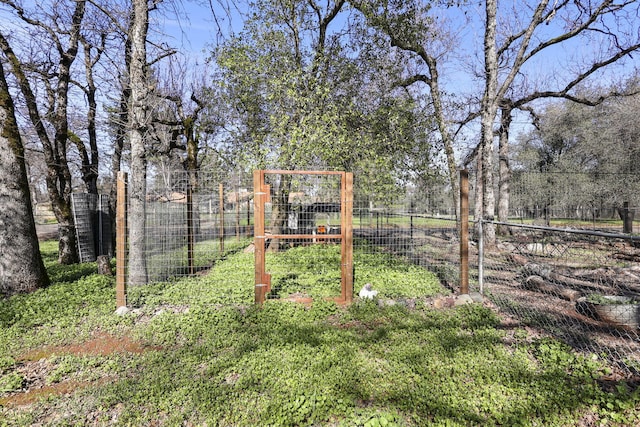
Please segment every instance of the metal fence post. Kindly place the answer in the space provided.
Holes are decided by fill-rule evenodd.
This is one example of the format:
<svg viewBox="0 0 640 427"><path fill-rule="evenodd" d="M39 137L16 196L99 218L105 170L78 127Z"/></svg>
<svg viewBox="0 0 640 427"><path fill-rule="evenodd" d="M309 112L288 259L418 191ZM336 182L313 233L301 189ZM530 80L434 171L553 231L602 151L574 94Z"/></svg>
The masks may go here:
<svg viewBox="0 0 640 427"><path fill-rule="evenodd" d="M220 210L219 208L220 222L220 251L221 255L224 254L224 243L225 235L224 202L224 187L221 182L219 185L219 202Z"/></svg>
<svg viewBox="0 0 640 427"><path fill-rule="evenodd" d="M188 269L190 275L193 275L195 272L195 265L194 260L195 256L194 252L195 248L195 232L194 219L193 196L193 191L192 186L190 180L188 180L187 185L186 199L187 205L187 247Z"/></svg>
<svg viewBox="0 0 640 427"><path fill-rule="evenodd" d="M468 173L466 169L460 170L460 253L460 294L469 294L469 262L468 258L469 248L469 234L468 230L469 212L468 194L469 190Z"/></svg>

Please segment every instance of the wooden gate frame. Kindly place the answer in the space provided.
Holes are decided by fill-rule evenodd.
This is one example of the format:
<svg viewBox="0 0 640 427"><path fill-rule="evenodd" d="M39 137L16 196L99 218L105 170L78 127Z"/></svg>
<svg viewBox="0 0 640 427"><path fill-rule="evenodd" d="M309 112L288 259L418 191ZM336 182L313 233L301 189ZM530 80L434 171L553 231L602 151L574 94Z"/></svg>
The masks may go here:
<svg viewBox="0 0 640 427"><path fill-rule="evenodd" d="M255 257L255 304L263 304L267 294L271 288L271 276L265 269L265 246L267 238L278 239L341 239L341 296L335 300L340 304L351 303L353 299L353 224L352 220L353 206L353 174L349 172L333 171L302 171L280 170L257 170L253 172L254 194L254 235ZM341 230L340 234L265 234L265 205L270 199L270 186L265 183L265 175L277 175L337 175L341 177Z"/></svg>

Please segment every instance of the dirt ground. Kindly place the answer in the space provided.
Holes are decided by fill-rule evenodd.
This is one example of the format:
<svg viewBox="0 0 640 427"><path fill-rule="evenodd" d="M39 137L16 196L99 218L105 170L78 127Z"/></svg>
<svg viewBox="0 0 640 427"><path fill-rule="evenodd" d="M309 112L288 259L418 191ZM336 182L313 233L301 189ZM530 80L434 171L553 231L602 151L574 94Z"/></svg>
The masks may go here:
<svg viewBox="0 0 640 427"><path fill-rule="evenodd" d="M58 237L58 224L36 224L36 230L38 238L41 242L42 241L53 239Z"/></svg>

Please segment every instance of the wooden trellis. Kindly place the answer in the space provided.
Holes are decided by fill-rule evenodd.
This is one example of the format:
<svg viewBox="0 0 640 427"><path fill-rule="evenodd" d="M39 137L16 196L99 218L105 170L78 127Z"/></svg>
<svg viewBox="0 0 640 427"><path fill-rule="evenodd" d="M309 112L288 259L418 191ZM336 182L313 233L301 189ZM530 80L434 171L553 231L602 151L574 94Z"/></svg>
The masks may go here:
<svg viewBox="0 0 640 427"><path fill-rule="evenodd" d="M254 183L254 234L255 256L255 300L256 304L262 304L271 288L271 277L265 267L265 249L267 239L296 240L300 239L319 240L341 240L341 295L337 299L337 303L350 303L353 299L353 227L352 223L353 203L353 174L348 172L330 171L299 171L277 170L256 170L253 175ZM340 199L340 213L341 221L340 234L266 234L265 229L265 205L270 199L270 186L265 183L265 175L335 175L340 176L341 182Z"/></svg>

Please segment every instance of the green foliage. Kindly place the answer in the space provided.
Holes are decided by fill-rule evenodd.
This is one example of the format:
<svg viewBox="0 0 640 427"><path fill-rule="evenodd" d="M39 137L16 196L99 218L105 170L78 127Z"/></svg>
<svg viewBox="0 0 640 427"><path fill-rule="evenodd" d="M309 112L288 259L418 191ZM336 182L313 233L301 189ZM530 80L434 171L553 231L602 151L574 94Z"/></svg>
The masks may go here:
<svg viewBox="0 0 640 427"><path fill-rule="evenodd" d="M339 15L347 9L340 3L327 4L327 10L321 10L302 2L275 3L267 1L258 1L253 4L253 12L241 32L228 39L212 55L220 69L219 87L215 92L217 100L224 99L229 104L227 120L232 123L228 146L234 153L229 157L242 164L257 168L306 169L321 167L349 170L364 178L355 184L366 194L386 199L406 176L408 168L422 176L437 159L433 146L430 110L407 91L397 88L397 56L390 59L370 52L370 46L359 47L359 42L347 44L346 35L352 32L355 21L346 29L346 20ZM332 37L319 39L328 26ZM306 41L301 44L290 42L301 39ZM325 30L318 31L319 25L325 25Z"/></svg>
<svg viewBox="0 0 640 427"><path fill-rule="evenodd" d="M98 275L95 263L64 266L57 264L57 246L50 242L43 242L41 250L53 284L45 289L40 289L28 295L17 295L4 299L0 299L0 348L5 348L6 354L0 353L0 357L9 356L18 349L56 340L77 339L79 331L69 332L80 325L85 333L101 324L108 326L113 325L119 321L109 317L114 310L115 292L114 278ZM69 281L75 276L75 281Z"/></svg>
<svg viewBox="0 0 640 427"><path fill-rule="evenodd" d="M0 356L0 374L1 374L7 371L14 366L16 362L14 358L9 356Z"/></svg>
<svg viewBox="0 0 640 427"><path fill-rule="evenodd" d="M598 294L589 294L587 297L587 301L594 304L611 305L619 305L638 304L632 297L616 296L609 296Z"/></svg>
<svg viewBox="0 0 640 427"><path fill-rule="evenodd" d="M16 391L22 389L25 383L25 379L19 374L14 372L8 374L0 376L0 394L10 392Z"/></svg>
<svg viewBox="0 0 640 427"><path fill-rule="evenodd" d="M169 251L164 251L160 254L149 256L147 260L147 264L150 278L149 280L153 282L162 282L175 279L175 277L183 276L188 273L188 258L187 253L188 249L187 244ZM225 239L224 244L224 250L220 252L220 241L216 239L197 242L194 248L194 255L193 264L196 269L206 269L246 247L250 243L250 239L244 238L239 240L234 237ZM177 261L182 259L182 263Z"/></svg>
<svg viewBox="0 0 640 427"><path fill-rule="evenodd" d="M411 298L429 296L444 292L437 277L423 268L407 263L396 257L382 252L372 247L358 246L358 251L354 254L355 276L355 286L357 290L367 283L371 283L374 289L379 290L379 296L393 298L402 296Z"/></svg>
<svg viewBox="0 0 640 427"><path fill-rule="evenodd" d="M254 254L235 250L228 255L205 275L181 279L171 282L129 288L129 303L136 307L169 304L189 305L232 304L252 304L254 297ZM314 298L334 297L340 295L340 263L341 257L339 245L312 245L295 247L280 252L267 254L266 270L272 273L272 290L268 298L282 298L301 291ZM445 292L436 276L423 268L405 263L398 258L370 247L358 245L354 250L355 284L356 291L366 283L372 283L381 297L390 298L403 297L410 298L425 297Z"/></svg>
<svg viewBox="0 0 640 427"><path fill-rule="evenodd" d="M127 321L112 314L112 301L103 307L103 284L92 275L75 282L85 306L76 305L74 310L61 310L59 317L43 308L48 304L59 304L58 293L71 290L61 283L11 302L13 313L1 333L4 345L10 336L19 343L0 347L0 400L27 385L20 371L19 350L65 340L82 342L88 329L124 333L148 345L147 352L80 356L68 354L46 355L46 382L85 381L92 386L69 396L54 396L35 405L16 409L0 406L0 417L10 425L34 424L46 419L52 424L84 424L89 413L93 421L123 425L263 425L412 426L419 425L452 426L482 425L555 426L578 425L581 419L591 417L612 425L637 425L640 392L624 382L606 391L598 380L609 372L603 360L574 353L569 347L549 338L531 342L521 330L516 346L505 345L497 314L483 305L471 304L449 310L411 309L398 305L380 307L374 300L358 301L346 308L320 298L310 306L280 301L267 301L261 308L248 303L234 306L203 303L217 299L199 296L201 303L188 305L188 311L154 310L159 302L191 301L179 286L196 286L190 281L153 285L147 293L140 293L141 315ZM240 264L233 259L252 255L239 252L218 263L211 274L229 262L235 267L224 271L228 275ZM283 258L304 254L302 249L282 254ZM332 259L331 248L317 254ZM402 264L386 259L392 269ZM43 311L34 317L31 305ZM200 287L201 295L212 290Z"/></svg>

